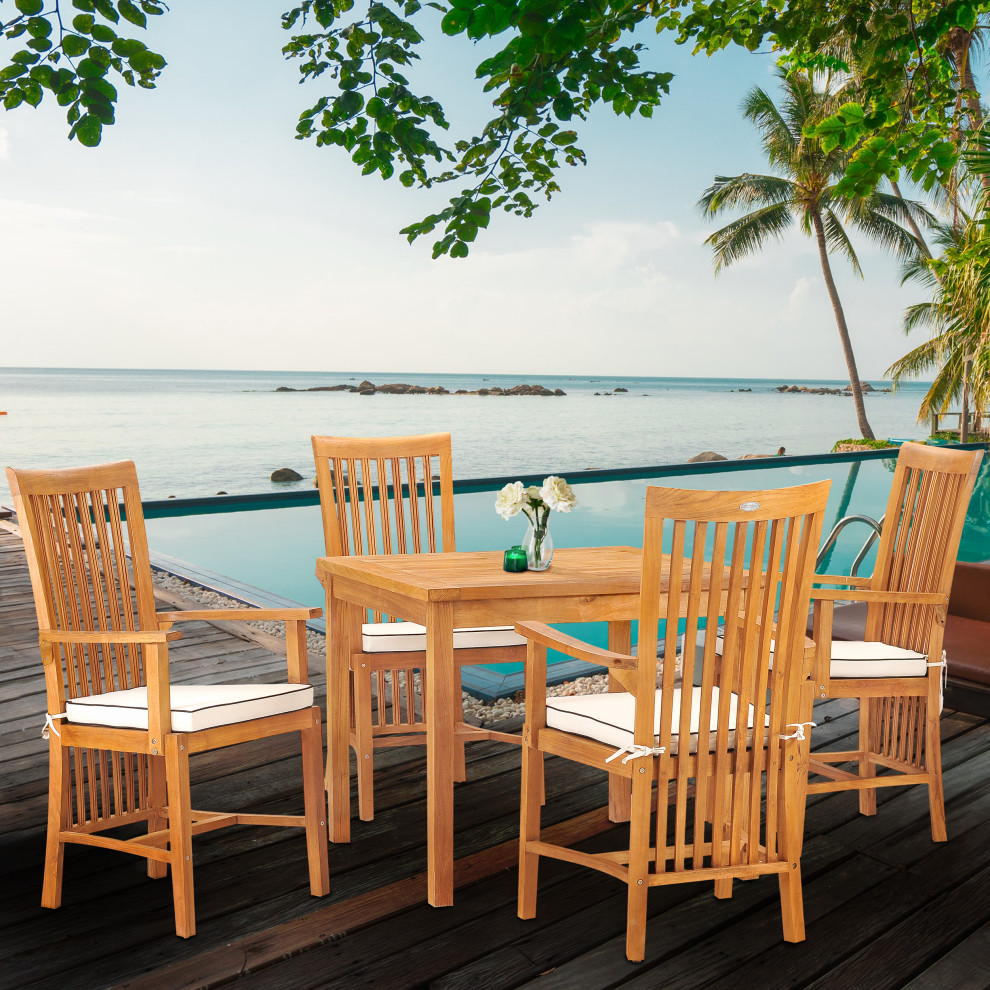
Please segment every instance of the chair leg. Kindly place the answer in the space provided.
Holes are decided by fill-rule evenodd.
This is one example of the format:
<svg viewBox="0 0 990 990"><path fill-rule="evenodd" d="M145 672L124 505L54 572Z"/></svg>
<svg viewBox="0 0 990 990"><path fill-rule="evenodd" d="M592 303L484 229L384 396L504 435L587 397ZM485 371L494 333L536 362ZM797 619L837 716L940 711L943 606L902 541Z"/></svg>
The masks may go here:
<svg viewBox="0 0 990 990"><path fill-rule="evenodd" d="M928 786L932 835L933 841L940 842L947 841L942 775L940 739L940 713L930 697L925 701L925 758L929 780Z"/></svg>
<svg viewBox="0 0 990 990"><path fill-rule="evenodd" d="M136 755L136 759L146 759L147 763L149 807L156 812L150 816L148 822L148 833L159 831L168 827L166 781L165 757L161 756L146 756ZM153 879L162 879L167 876L168 866L167 862L148 859L147 864L147 875Z"/></svg>
<svg viewBox="0 0 990 990"><path fill-rule="evenodd" d="M805 940L802 883L799 861L794 868L779 874L779 883L784 940L788 942L800 942Z"/></svg>
<svg viewBox="0 0 990 990"><path fill-rule="evenodd" d="M41 907L56 909L61 903L64 856L64 843L60 841L59 833L68 823L69 799L69 769L65 751L56 735L50 742L49 796L45 862Z"/></svg>
<svg viewBox="0 0 990 990"><path fill-rule="evenodd" d="M859 719L859 748L865 759L859 760L859 776L863 778L876 777L876 764L869 758L873 748L872 718L874 705L873 699L860 698ZM876 815L876 788L868 788L859 791L859 810L862 815Z"/></svg>
<svg viewBox="0 0 990 990"><path fill-rule="evenodd" d="M366 668L360 667L352 672L353 712L355 741L356 769L358 788L359 817L363 821L371 821L374 817L373 771L374 752L372 715L371 675Z"/></svg>
<svg viewBox="0 0 990 990"><path fill-rule="evenodd" d="M301 740L307 850L311 893L315 896L324 896L330 892L326 808L323 801L324 785L323 743L321 713L319 707L313 707L313 723L311 727L300 732Z"/></svg>
<svg viewBox="0 0 990 990"><path fill-rule="evenodd" d="M169 839L176 931L177 936L185 938L195 935L195 916L191 832L191 801L189 771L189 754L184 734L168 733L165 738L165 757L169 815Z"/></svg>
<svg viewBox="0 0 990 990"><path fill-rule="evenodd" d="M466 743L463 737L455 742L454 764L453 779L456 782L463 782L467 780L466 765ZM461 671L458 667L457 679L458 697L461 693Z"/></svg>
<svg viewBox="0 0 990 990"><path fill-rule="evenodd" d="M542 753L524 741L522 748L522 773L519 872L517 915L523 919L535 918L538 883L539 854L527 851L527 842L539 840L540 834L542 797L544 790L544 758Z"/></svg>
<svg viewBox="0 0 990 990"><path fill-rule="evenodd" d="M649 857L652 792L651 774L634 774L631 789L630 816L630 839L628 873L626 955L630 962L641 962L645 956L646 917L649 886ZM657 856L664 855L661 850Z"/></svg>

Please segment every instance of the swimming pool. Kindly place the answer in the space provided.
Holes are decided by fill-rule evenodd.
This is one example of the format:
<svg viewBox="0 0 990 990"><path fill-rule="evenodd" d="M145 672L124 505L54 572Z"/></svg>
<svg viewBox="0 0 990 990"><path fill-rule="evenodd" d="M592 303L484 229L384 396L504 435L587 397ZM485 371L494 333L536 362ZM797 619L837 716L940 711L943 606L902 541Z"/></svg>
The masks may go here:
<svg viewBox="0 0 990 990"><path fill-rule="evenodd" d="M307 605L324 606L322 589L315 577L315 560L324 553L318 494L313 492L289 496L239 497L145 503L148 537L152 550L178 560L172 569L191 572L191 576L208 584L228 584L238 596L252 600L252 587ZM832 482L824 533L841 517L855 512L880 517L889 494L895 458L880 451L856 455L781 458L745 462L733 461L639 469L620 472L587 472L568 476L580 503L570 514L553 513L551 531L556 546L641 545L646 487L651 484L698 489L754 489L787 487L831 478ZM500 550L521 541L525 528L522 516L504 521L493 512L495 492L512 477L454 483L458 550ZM966 521L959 558L969 561L990 559L990 465L985 459ZM486 698L510 693L523 687L518 665L504 664L483 668L464 668L465 688ZM865 526L850 526L843 532L821 569L833 573L846 573L868 534ZM604 623L593 627L561 625L562 629L604 646L607 639ZM554 681L587 671L586 665L555 666ZM872 572L873 550L860 567L861 575ZM527 484L543 479L523 478Z"/></svg>

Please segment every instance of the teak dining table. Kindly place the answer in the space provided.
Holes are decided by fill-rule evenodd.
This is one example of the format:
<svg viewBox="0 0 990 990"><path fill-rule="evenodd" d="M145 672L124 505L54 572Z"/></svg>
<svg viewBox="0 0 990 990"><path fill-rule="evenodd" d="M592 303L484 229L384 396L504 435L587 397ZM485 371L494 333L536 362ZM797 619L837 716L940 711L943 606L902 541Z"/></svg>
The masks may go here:
<svg viewBox="0 0 990 990"><path fill-rule="evenodd" d="M629 654L631 645L631 621L638 616L642 550L630 547L558 548L548 571L504 572L502 552L472 552L332 557L318 558L316 573L325 589L328 627L327 665L328 749L326 774L330 840L343 843L350 839L349 727L350 723L349 661L352 654L361 652L361 629L368 608L426 626L425 716L427 723L427 776L428 902L436 907L453 904L453 794L455 722L459 721L462 701L453 645L454 628L507 624L522 620L554 622L607 621L609 649ZM609 799L613 820L628 818L628 796L618 792Z"/></svg>

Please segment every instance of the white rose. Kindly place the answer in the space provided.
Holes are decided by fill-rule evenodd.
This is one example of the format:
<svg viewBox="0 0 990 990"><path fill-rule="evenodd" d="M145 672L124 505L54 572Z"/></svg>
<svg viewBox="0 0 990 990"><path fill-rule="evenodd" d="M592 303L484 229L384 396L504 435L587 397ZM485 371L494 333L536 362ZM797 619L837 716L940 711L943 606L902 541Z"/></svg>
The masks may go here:
<svg viewBox="0 0 990 990"><path fill-rule="evenodd" d="M495 510L504 520L519 513L525 502L525 492L521 482L517 481L506 485L498 493L495 502Z"/></svg>
<svg viewBox="0 0 990 990"><path fill-rule="evenodd" d="M556 476L548 476L544 481L539 493L543 501L552 509L563 512L568 512L577 504L577 500L571 488L564 479Z"/></svg>
<svg viewBox="0 0 990 990"><path fill-rule="evenodd" d="M537 501L541 500L541 490L538 486L532 485L525 489L524 495L526 499Z"/></svg>

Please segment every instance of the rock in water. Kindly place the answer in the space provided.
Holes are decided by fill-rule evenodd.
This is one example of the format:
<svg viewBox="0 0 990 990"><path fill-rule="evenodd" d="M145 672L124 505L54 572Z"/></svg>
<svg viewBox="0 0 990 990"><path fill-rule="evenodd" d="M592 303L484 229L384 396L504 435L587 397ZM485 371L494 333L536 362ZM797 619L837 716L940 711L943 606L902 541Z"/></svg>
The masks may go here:
<svg viewBox="0 0 990 990"><path fill-rule="evenodd" d="M728 460L726 457L713 451L705 451L689 459L687 463Z"/></svg>
<svg viewBox="0 0 990 990"><path fill-rule="evenodd" d="M273 482L289 482L302 480L302 475L290 468L280 468L272 472L270 479Z"/></svg>

